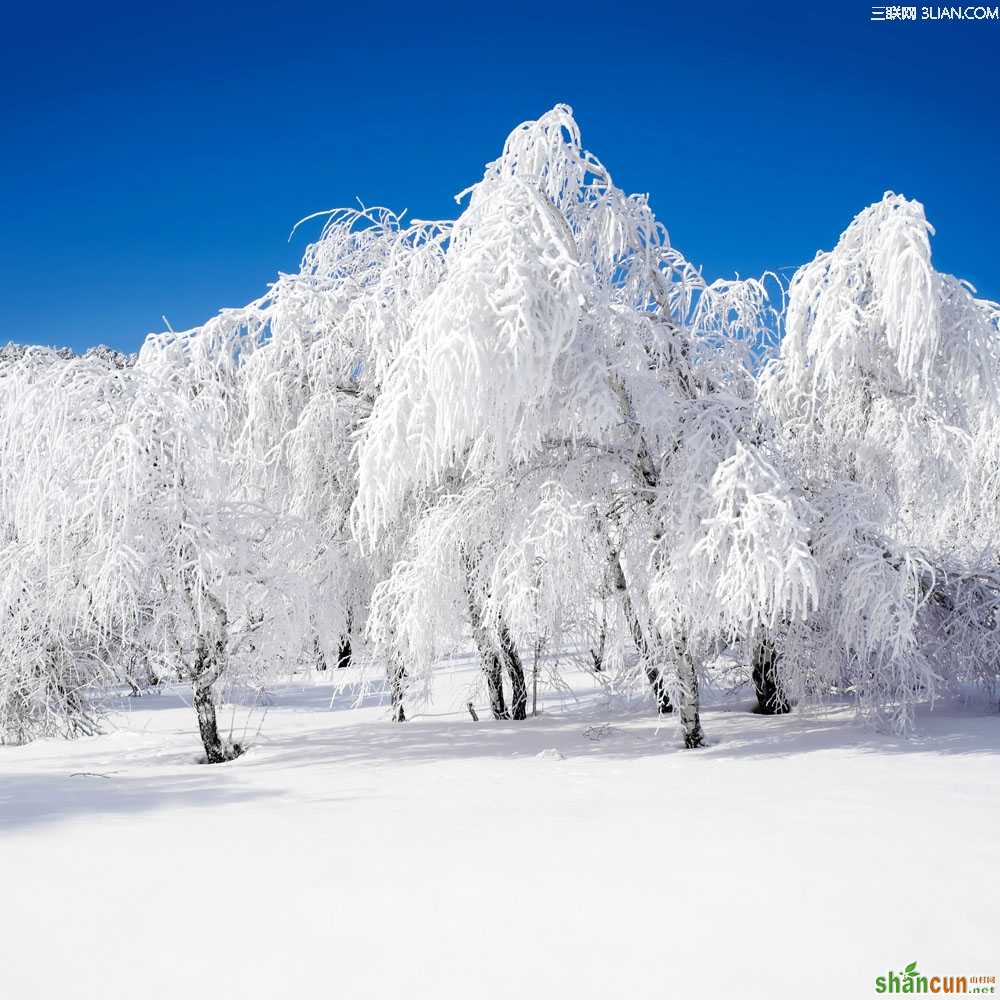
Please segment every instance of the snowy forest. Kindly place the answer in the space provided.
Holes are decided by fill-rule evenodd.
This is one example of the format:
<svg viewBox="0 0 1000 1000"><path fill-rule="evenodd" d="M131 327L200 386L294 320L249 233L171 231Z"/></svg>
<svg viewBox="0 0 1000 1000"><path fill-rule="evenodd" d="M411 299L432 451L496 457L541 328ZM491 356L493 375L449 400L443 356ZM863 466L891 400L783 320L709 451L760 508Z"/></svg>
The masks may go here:
<svg viewBox="0 0 1000 1000"><path fill-rule="evenodd" d="M218 707L235 688L259 691L303 671L358 678L352 698L381 697L385 717L401 725L426 703L433 675L464 649L478 658L465 723L531 719L540 690L559 690L571 669L663 721L662 741L694 750L714 741L701 706L706 690L744 687L763 716L849 701L860 725L907 736L918 730L917 708L953 694L996 705L1000 692L1000 306L932 265L932 228L921 203L890 192L848 220L836 245L790 272L710 282L673 242L646 195L627 195L585 145L570 107L560 105L513 130L478 182L456 196L456 219L424 220L365 205L316 213L299 225L322 227L296 273L280 274L262 297L187 331L150 334L137 355L8 345L0 351L0 732L3 744L100 733L111 696L153 697L165 684L186 684L205 762L232 761L248 748L220 721Z"/></svg>

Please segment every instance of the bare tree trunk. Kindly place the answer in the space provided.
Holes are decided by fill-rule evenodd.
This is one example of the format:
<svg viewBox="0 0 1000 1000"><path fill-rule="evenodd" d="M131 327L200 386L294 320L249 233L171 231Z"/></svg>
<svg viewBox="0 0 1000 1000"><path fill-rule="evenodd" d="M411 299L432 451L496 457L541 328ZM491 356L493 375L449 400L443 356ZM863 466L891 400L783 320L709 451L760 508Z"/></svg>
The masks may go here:
<svg viewBox="0 0 1000 1000"><path fill-rule="evenodd" d="M602 672L606 648L607 632L607 602L613 588L612 577L618 575L613 573L610 565L605 568L600 593L601 607L597 649L590 648L590 654L594 672Z"/></svg>
<svg viewBox="0 0 1000 1000"><path fill-rule="evenodd" d="M657 706L657 712L662 715L671 714L674 710L665 679L661 670L653 666L649 666L646 670L646 675Z"/></svg>
<svg viewBox="0 0 1000 1000"><path fill-rule="evenodd" d="M791 710L790 704L782 689L778 678L777 669L779 654L773 642L762 632L754 641L752 656L752 674L758 705L756 710L758 714L769 715L785 714Z"/></svg>
<svg viewBox="0 0 1000 1000"><path fill-rule="evenodd" d="M522 664L506 620L501 616L494 631L486 625L482 608L477 601L472 580L472 561L468 553L464 553L463 558L466 574L466 594L474 639L483 664L493 716L498 720L504 719L525 720L527 713L527 688ZM509 677L511 688L511 713L506 708L502 676L505 668Z"/></svg>
<svg viewBox="0 0 1000 1000"><path fill-rule="evenodd" d="M534 649L534 660L532 674L532 717L537 717L537 700L538 688L539 662L542 645L536 642Z"/></svg>
<svg viewBox="0 0 1000 1000"><path fill-rule="evenodd" d="M643 630L642 625L634 606L627 585L619 553L612 550L611 557L611 567L616 590L621 594L623 609L636 648L646 665L645 670L656 703L658 714L669 714L673 712L673 708L662 672L652 661L652 649ZM663 647L660 641L657 647Z"/></svg>
<svg viewBox="0 0 1000 1000"><path fill-rule="evenodd" d="M346 635L341 638L338 649L337 664L337 669L343 669L351 666L352 660L352 646L350 636Z"/></svg>
<svg viewBox="0 0 1000 1000"><path fill-rule="evenodd" d="M480 646L480 654L483 660L491 711L495 720L509 720L511 716L506 706L502 680L502 664L499 656L491 650L484 650Z"/></svg>
<svg viewBox="0 0 1000 1000"><path fill-rule="evenodd" d="M598 644L596 649L591 649L590 652L594 672L602 672L605 653L607 634L607 618L606 597L602 597L602 602L601 623L598 636Z"/></svg>
<svg viewBox="0 0 1000 1000"><path fill-rule="evenodd" d="M674 646L677 659L677 670L682 690L681 717L685 747L690 749L704 746L704 736L700 721L699 689L697 674L694 662L688 650L686 639L675 640Z"/></svg>
<svg viewBox="0 0 1000 1000"><path fill-rule="evenodd" d="M619 400L622 415L627 426L634 430L637 447L635 469L638 479L647 489L655 490L659 484L660 473L647 443L641 433L633 404L625 386L619 377L613 376L610 383ZM700 746L702 738L698 710L697 678L693 664L687 657L686 642L679 670L686 704L682 709L686 746ZM623 592L623 606L634 638L641 654L648 658L649 645L643 635L641 625L630 599L620 560L619 552L614 551L612 561L612 572L617 588ZM658 668L650 667L647 671L647 677L653 690L659 713L664 714L673 710L661 672ZM683 368L678 366L677 373L687 396L693 399L696 394L690 380L691 366L682 347L685 363ZM658 297L660 312L667 310L667 303ZM663 648L662 638L656 635L657 647ZM690 710L693 698L693 720ZM695 741L689 742L688 732Z"/></svg>
<svg viewBox="0 0 1000 1000"><path fill-rule="evenodd" d="M390 686L392 713L391 718L393 722L405 722L406 718L403 704L406 674L405 667L397 660L390 668Z"/></svg>
<svg viewBox="0 0 1000 1000"><path fill-rule="evenodd" d="M126 652L119 647L119 654L125 652L125 663L124 678L130 689L130 697L140 697L143 693L143 687L148 685L148 680L150 676L150 669L147 656L143 653L134 648Z"/></svg>
<svg viewBox="0 0 1000 1000"><path fill-rule="evenodd" d="M219 735L215 707L212 694L211 683L204 685L196 681L194 685L194 705L197 715L200 735L205 751L207 763L219 763L231 759Z"/></svg>
<svg viewBox="0 0 1000 1000"><path fill-rule="evenodd" d="M239 744L224 742L219 735L212 687L222 673L225 653L225 639L217 640L211 650L205 637L199 634L197 648L193 681L194 705L197 716L200 736L205 750L206 763L219 763L234 759L242 753L243 749Z"/></svg>
<svg viewBox="0 0 1000 1000"><path fill-rule="evenodd" d="M506 707L502 679L503 662L498 650L494 646L488 631L483 622L483 614L475 596L471 574L472 567L470 559L467 554L463 556L466 573L466 594L473 636L481 659L486 680L492 715L495 720L507 720L511 717Z"/></svg>
<svg viewBox="0 0 1000 1000"><path fill-rule="evenodd" d="M522 664L506 621L501 617L498 629L498 634L502 655L511 682L511 702L512 716L514 720L520 721L526 719L527 693L525 679Z"/></svg>
<svg viewBox="0 0 1000 1000"><path fill-rule="evenodd" d="M320 644L319 636L314 636L314 649L313 654L316 671L326 671L328 667L325 655Z"/></svg>
<svg viewBox="0 0 1000 1000"><path fill-rule="evenodd" d="M210 643L208 637L201 631L197 634L195 657L192 674L194 696L193 700L198 720L200 734L206 755L206 763L219 763L234 759L244 751L241 745L222 740L219 735L212 688L221 675L225 667L228 632L228 618L225 606L209 591L205 591L205 599L216 613L218 631L214 640ZM190 587L185 586L184 595L191 611L192 621L198 623L193 596Z"/></svg>
<svg viewBox="0 0 1000 1000"><path fill-rule="evenodd" d="M349 610L346 619L346 631L340 640L338 649L337 668L342 669L350 667L352 662L352 646L351 637L353 622L351 613Z"/></svg>

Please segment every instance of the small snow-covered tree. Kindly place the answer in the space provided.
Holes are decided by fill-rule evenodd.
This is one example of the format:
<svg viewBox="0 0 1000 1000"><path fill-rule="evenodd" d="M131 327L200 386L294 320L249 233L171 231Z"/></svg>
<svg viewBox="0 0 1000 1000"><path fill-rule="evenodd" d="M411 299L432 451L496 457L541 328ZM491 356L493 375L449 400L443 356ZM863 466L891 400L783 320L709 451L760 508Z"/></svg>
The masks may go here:
<svg viewBox="0 0 1000 1000"><path fill-rule="evenodd" d="M281 635L282 611L290 624L295 608L305 605L287 540L302 535L284 530L265 508L248 500L235 479L223 416L227 398L213 386L191 379L181 340L149 342L138 364L122 363L100 351L75 359L31 351L3 373L0 400L6 419L3 508L6 535L3 556L4 618L13 622L3 630L5 678L22 691L27 671L35 702L74 721L85 716L79 689L89 680L128 680L130 662L157 654L192 681L207 758L212 762L229 756L215 726L212 687L227 668L238 645L267 612L267 635ZM255 638L259 652L267 653L267 643Z"/></svg>
<svg viewBox="0 0 1000 1000"><path fill-rule="evenodd" d="M0 351L0 424L5 429L0 443L0 739L21 742L37 734L95 732L94 689L120 676L120 652L111 636L94 631L93 596L86 583L88 540L73 516L83 502L90 484L90 463L106 439L116 404L116 374L129 360L106 349L96 349L79 358L67 349L26 348L9 344Z"/></svg>
<svg viewBox="0 0 1000 1000"><path fill-rule="evenodd" d="M225 311L186 336L192 376L207 384L219 385L226 396L227 441L240 487L279 516L309 527L312 639L323 663L348 664L355 642L364 633L372 588L391 565L391 541L362 554L351 532L348 515L357 490L356 438L369 415L398 345L406 338L414 309L438 283L448 226L417 221L407 224L385 208L330 211L320 238L306 249L299 272L281 275L265 296L242 309ZM395 653L387 655L396 718L402 718L403 665Z"/></svg>

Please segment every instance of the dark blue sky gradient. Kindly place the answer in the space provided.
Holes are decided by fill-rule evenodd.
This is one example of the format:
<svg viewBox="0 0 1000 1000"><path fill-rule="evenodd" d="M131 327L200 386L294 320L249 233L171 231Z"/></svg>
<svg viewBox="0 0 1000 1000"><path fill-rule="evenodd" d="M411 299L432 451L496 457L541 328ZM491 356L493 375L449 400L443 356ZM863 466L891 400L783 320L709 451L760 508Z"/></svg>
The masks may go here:
<svg viewBox="0 0 1000 1000"><path fill-rule="evenodd" d="M675 243L711 277L791 267L830 246L855 213L890 188L922 200L937 230L936 266L971 280L985 296L1000 297L1000 201L999 22L870 23L870 7L852 3L760 3L573 4L367 5L340 9L334 4L24 4L8 14L0 56L5 154L0 161L0 340L133 349L167 317L176 329L200 323L222 306L237 306L260 294L277 271L293 269L317 222L286 243L291 225L309 213L362 199L429 218L455 215L454 194L477 179L512 127L562 100L574 106L587 146L603 160L621 188L647 193Z"/></svg>

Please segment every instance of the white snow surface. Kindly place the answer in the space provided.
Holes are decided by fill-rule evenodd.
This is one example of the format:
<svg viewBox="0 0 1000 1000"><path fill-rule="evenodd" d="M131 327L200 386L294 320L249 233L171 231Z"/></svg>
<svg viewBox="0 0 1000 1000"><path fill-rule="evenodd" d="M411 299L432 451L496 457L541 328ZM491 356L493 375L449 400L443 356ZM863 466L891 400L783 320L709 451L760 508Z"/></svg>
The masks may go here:
<svg viewBox="0 0 1000 1000"><path fill-rule="evenodd" d="M709 748L681 750L676 722L659 720L644 706L612 703L581 676L573 694L546 694L541 715L523 722L472 721L464 705L479 679L473 662L460 660L437 677L431 703L411 706L411 721L393 725L378 697L353 709L351 688L335 693L329 672L273 688L265 717L250 695L219 718L252 744L246 755L226 765L201 766L194 717L183 688L119 702L100 736L0 748L0 812L2 995L13 998L381 998L633 998L697 996L848 998L874 995L874 977L918 959L922 971L1000 973L1000 899L995 889L1000 860L1000 717L983 707L941 705L920 715L918 735L902 740L860 727L847 706L777 718L752 715L747 701L723 701L703 713Z"/></svg>

